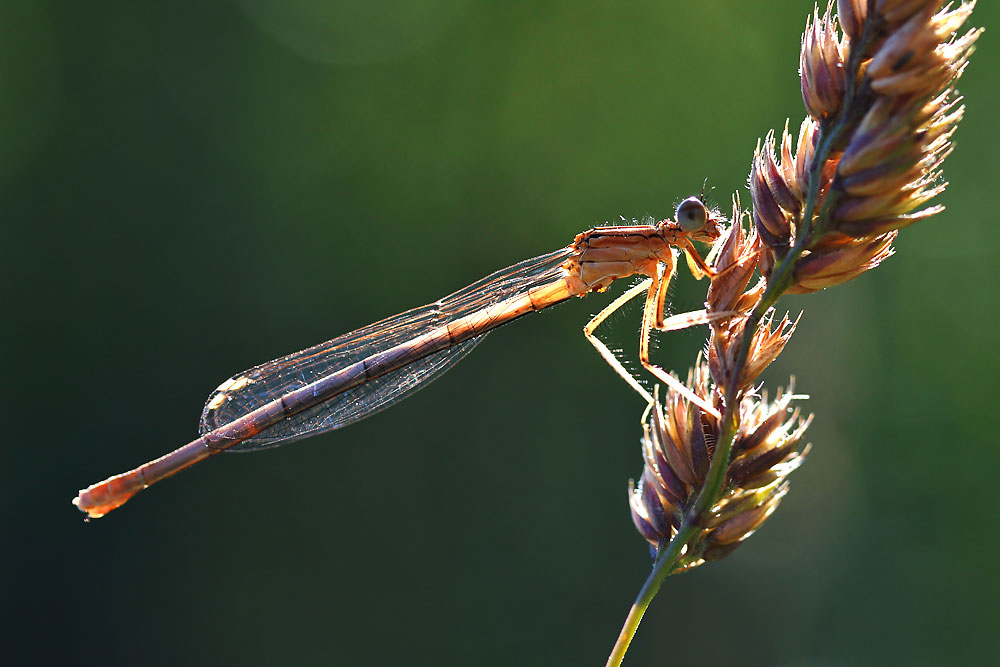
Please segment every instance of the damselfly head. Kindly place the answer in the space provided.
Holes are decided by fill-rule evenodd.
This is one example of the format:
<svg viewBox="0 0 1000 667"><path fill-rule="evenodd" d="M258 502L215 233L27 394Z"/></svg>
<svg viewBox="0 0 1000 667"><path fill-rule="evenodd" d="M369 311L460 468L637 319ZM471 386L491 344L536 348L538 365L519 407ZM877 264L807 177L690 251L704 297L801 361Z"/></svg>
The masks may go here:
<svg viewBox="0 0 1000 667"><path fill-rule="evenodd" d="M692 240L707 243L713 243L721 234L720 222L725 221L718 212L708 208L702 199L696 196L691 196L680 203L676 209L675 218L677 225L689 235Z"/></svg>
<svg viewBox="0 0 1000 667"><path fill-rule="evenodd" d="M706 224L708 220L708 209L698 197L693 196L686 199L677 206L675 219L682 229L689 232L696 232L701 230Z"/></svg>

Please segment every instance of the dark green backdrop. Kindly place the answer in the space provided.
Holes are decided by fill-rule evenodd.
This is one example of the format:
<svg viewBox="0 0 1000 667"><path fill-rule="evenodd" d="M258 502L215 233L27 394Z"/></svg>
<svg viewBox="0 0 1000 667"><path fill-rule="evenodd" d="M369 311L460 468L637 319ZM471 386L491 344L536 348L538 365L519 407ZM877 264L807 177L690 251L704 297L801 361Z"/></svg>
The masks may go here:
<svg viewBox="0 0 1000 667"><path fill-rule="evenodd" d="M20 664L191 665L602 665L649 564L647 546L633 531L626 506L626 480L639 474L640 401L592 352L579 329L609 298L595 295L499 330L451 373L411 399L359 425L270 453L218 457L152 489L103 520L85 524L70 502L76 490L190 441L206 394L234 372L444 295L502 266L562 246L584 228L646 213L663 216L707 179L722 208L744 184L754 143L769 129L803 117L797 74L799 36L810 2L554 2L244 0L229 2L5 3L0 16L0 167L5 298L0 509L4 654ZM784 303L806 315L786 354L767 376L772 387L794 373L817 415L809 437L815 448L779 512L731 559L668 581L641 628L627 664L782 665L984 664L996 657L1000 504L996 496L997 258L998 55L988 31L961 87L970 108L947 166L947 213L902 234L897 255L877 271L836 290ZM656 358L667 367L686 369L701 343L696 332L662 338ZM614 317L608 334L615 346L635 347L638 313ZM678 310L697 305L697 289L684 270L674 292ZM977 24L998 26L996 2L977 9Z"/></svg>

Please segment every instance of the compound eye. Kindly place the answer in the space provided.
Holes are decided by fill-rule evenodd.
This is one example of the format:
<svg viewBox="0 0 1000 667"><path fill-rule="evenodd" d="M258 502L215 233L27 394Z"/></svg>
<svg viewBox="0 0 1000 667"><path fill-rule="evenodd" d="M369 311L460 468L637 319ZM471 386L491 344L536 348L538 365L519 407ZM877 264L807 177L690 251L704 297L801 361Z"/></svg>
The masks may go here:
<svg viewBox="0 0 1000 667"><path fill-rule="evenodd" d="M708 219L708 212L706 207L702 201L696 197L693 196L686 199L677 207L676 214L676 221L683 230L690 232L700 231L705 225Z"/></svg>

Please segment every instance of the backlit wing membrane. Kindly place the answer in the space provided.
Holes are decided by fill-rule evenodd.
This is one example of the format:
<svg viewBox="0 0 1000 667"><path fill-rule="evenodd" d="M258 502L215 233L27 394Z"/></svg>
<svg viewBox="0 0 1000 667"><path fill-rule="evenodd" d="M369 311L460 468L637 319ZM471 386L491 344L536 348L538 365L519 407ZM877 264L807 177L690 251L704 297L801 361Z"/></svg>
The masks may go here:
<svg viewBox="0 0 1000 667"><path fill-rule="evenodd" d="M489 306L525 295L531 290L557 279L564 273L561 266L572 252L569 247L519 263L497 272L437 302L396 315L299 352L262 364L230 378L210 395L203 410L199 431L204 435L288 393L306 386L333 372L440 328L455 320L471 316ZM334 396L329 400L292 416L225 451L249 451L273 446L342 427L365 418L401 400L451 368L485 337L484 333Z"/></svg>

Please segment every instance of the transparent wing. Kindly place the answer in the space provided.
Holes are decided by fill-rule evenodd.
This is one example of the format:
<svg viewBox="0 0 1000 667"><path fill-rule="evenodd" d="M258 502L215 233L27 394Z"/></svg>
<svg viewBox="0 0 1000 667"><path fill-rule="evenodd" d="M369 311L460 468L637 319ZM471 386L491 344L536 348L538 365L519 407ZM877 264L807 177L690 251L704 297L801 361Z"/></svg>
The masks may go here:
<svg viewBox="0 0 1000 667"><path fill-rule="evenodd" d="M230 378L210 395L203 410L199 432L204 434L231 422L283 395L312 383L331 373L493 305L518 296L562 277L561 264L569 257L571 249L565 248L520 263L497 272L437 302L402 313L293 354L262 364ZM348 425L386 408L424 386L454 365L485 337L486 333L422 358L404 367L337 395L323 403L291 416L226 451L248 451L274 446Z"/></svg>

